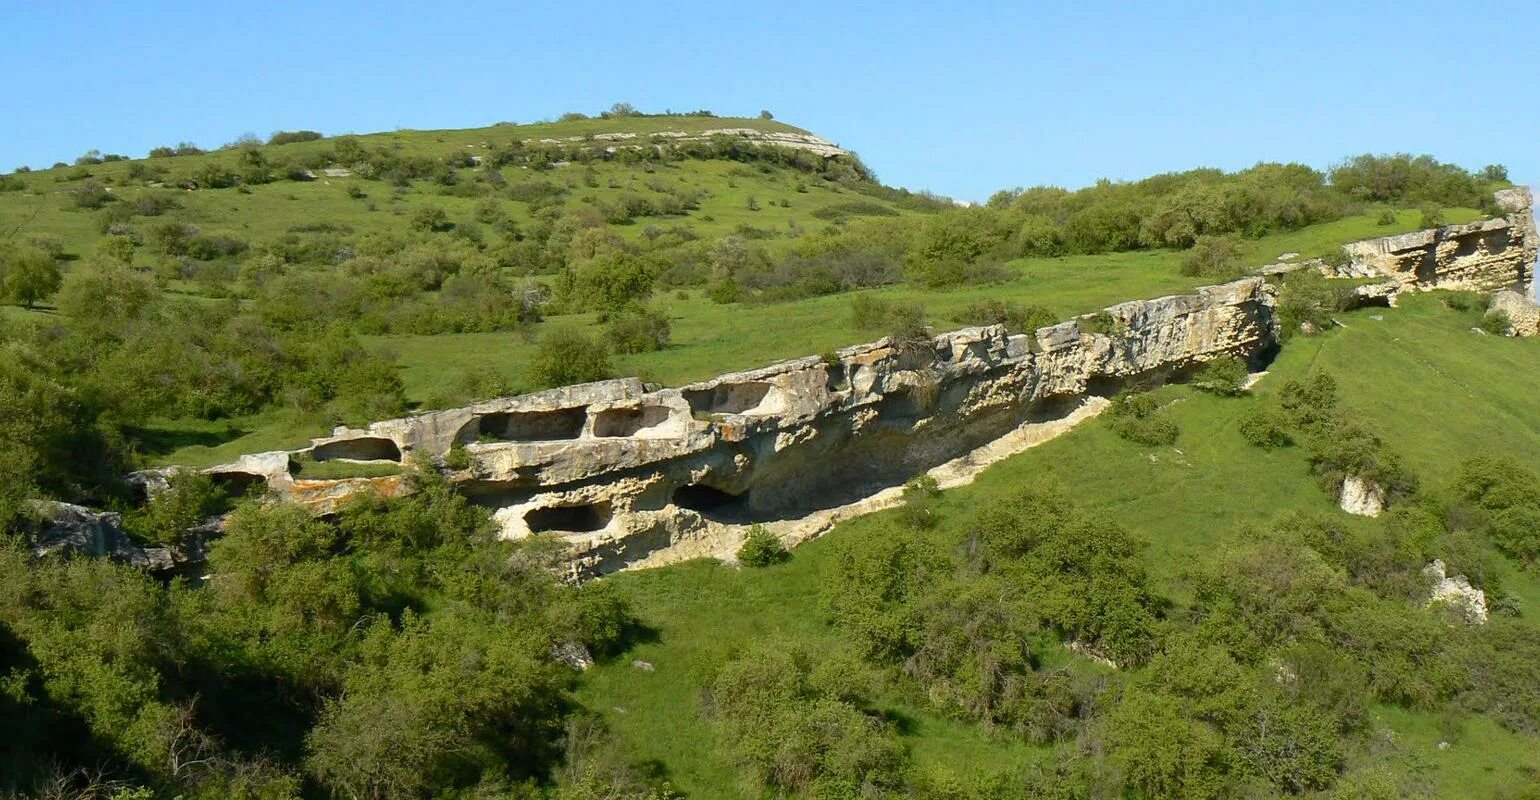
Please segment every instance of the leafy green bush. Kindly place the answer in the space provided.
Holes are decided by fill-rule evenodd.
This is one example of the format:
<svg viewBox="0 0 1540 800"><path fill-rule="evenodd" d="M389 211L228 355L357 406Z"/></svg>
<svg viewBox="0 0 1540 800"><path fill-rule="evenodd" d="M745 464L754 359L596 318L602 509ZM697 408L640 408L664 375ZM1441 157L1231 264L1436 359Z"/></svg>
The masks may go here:
<svg viewBox="0 0 1540 800"><path fill-rule="evenodd" d="M1193 245L1183 256L1182 274L1190 276L1222 281L1235 278L1243 272L1241 260L1243 250L1238 235L1231 234L1219 236L1199 236Z"/></svg>
<svg viewBox="0 0 1540 800"><path fill-rule="evenodd" d="M203 473L189 470L179 470L170 476L167 487L152 498L145 507L124 516L124 527L129 533L144 541L159 543L178 543L185 531L226 510L227 500L225 491L214 484L211 478Z"/></svg>
<svg viewBox="0 0 1540 800"><path fill-rule="evenodd" d="M1499 310L1487 311L1478 324L1481 330L1494 335L1506 335L1512 327L1512 320L1506 312Z"/></svg>
<svg viewBox="0 0 1540 800"><path fill-rule="evenodd" d="M1035 305L1026 306L1016 303L989 298L977 301L963 310L961 320L973 325L1004 325L1010 333L1032 332L1042 327L1052 325L1059 321L1059 317L1047 308Z"/></svg>
<svg viewBox="0 0 1540 800"><path fill-rule="evenodd" d="M1329 280L1312 270L1303 270L1285 275L1279 286L1277 312L1280 330L1280 338L1286 341L1297 333L1322 331L1332 324L1331 315L1347 308L1352 300L1353 288L1349 282Z"/></svg>
<svg viewBox="0 0 1540 800"><path fill-rule="evenodd" d="M761 525L753 525L750 530L743 544L737 552L736 557L739 563L744 566L758 568L784 562L790 558L790 554L777 536Z"/></svg>
<svg viewBox="0 0 1540 800"><path fill-rule="evenodd" d="M1115 397L1109 411L1110 425L1113 431L1126 440L1148 446L1159 446L1173 444L1179 435L1178 426L1164 413L1155 397L1147 393L1136 393L1124 392Z"/></svg>
<svg viewBox="0 0 1540 800"><path fill-rule="evenodd" d="M1250 410L1242 416L1238 424L1238 429L1242 437L1251 445L1265 449L1270 449L1290 445L1293 440L1289 433L1287 418L1277 410L1266 406L1259 406Z"/></svg>
<svg viewBox="0 0 1540 800"><path fill-rule="evenodd" d="M615 353L632 354L650 352L666 349L669 344L671 325L667 316L662 312L647 308L633 307L614 315L606 325L605 333Z"/></svg>
<svg viewBox="0 0 1540 800"><path fill-rule="evenodd" d="M1195 377L1192 383L1193 387L1201 391L1221 396L1232 397L1241 395L1244 391L1243 387L1249 375L1245 362L1238 358L1229 357L1209 361Z"/></svg>
<svg viewBox="0 0 1540 800"><path fill-rule="evenodd" d="M547 333L542 337L531 359L529 368L532 379L541 387L555 387L601 380L614 376L614 369L605 346L597 339L571 328L558 328Z"/></svg>
<svg viewBox="0 0 1540 800"><path fill-rule="evenodd" d="M935 478L927 474L916 477L905 483L902 492L902 504L899 508L900 517L912 528L933 528L938 520L936 504L941 494L938 484Z"/></svg>

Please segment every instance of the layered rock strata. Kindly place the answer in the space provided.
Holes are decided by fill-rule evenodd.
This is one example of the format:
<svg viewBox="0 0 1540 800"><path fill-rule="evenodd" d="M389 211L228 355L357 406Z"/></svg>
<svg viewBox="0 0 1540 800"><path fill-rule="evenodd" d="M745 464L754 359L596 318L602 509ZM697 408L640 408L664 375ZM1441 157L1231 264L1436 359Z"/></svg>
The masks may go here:
<svg viewBox="0 0 1540 800"><path fill-rule="evenodd" d="M999 326L967 328L909 344L885 340L844 349L829 359L807 357L680 387L650 390L636 379L619 379L558 389L376 423L363 430L340 429L302 451L259 454L208 471L219 480L240 486L262 480L281 495L326 514L355 491L399 492L407 485L400 476L322 481L296 479L290 460L396 463L418 453L458 467L451 478L470 499L492 509L505 537L557 533L571 544L575 574L603 574L640 562L657 563L661 552L721 552L710 540L747 524L766 524L773 530L822 510L845 506L993 443L1025 425L1068 415L1088 395L1106 395L1133 381L1167 378L1218 357L1254 357L1274 346L1272 290L1258 277L1181 295L1119 304L1096 314L1014 336Z"/></svg>
<svg viewBox="0 0 1540 800"><path fill-rule="evenodd" d="M1465 224L1447 226L1352 243L1343 248L1350 259L1342 277L1391 277L1405 290L1447 289L1489 291L1507 288L1526 290L1532 285L1537 252L1537 240L1531 191L1521 187L1496 192L1497 203L1507 213L1502 217Z"/></svg>

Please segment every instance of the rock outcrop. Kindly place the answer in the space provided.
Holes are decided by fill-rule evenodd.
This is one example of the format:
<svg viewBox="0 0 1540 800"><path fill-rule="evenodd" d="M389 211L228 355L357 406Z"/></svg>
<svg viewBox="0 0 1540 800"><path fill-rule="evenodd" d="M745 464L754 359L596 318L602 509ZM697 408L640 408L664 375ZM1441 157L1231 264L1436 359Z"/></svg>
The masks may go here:
<svg viewBox="0 0 1540 800"><path fill-rule="evenodd" d="M587 136L577 136L531 140L543 144L572 144L588 142L608 143L607 149L613 151L617 147L634 147L656 142L677 143L709 141L722 138L744 141L752 144L782 147L808 151L826 158L851 155L850 153L831 142L811 134L786 131L764 131L752 128L739 127L711 129L695 132L673 130L642 134L631 132L600 133Z"/></svg>
<svg viewBox="0 0 1540 800"><path fill-rule="evenodd" d="M39 558L67 555L111 558L151 572L171 572L186 564L203 561L203 540L217 531L218 523L213 521L188 532L180 545L163 547L140 547L132 541L123 529L121 515L114 512L101 512L73 504L41 500L35 506L37 527L31 538L33 554Z"/></svg>
<svg viewBox="0 0 1540 800"><path fill-rule="evenodd" d="M1355 475L1344 478L1339 495L1339 507L1347 513L1362 516L1377 517L1384 511L1387 501L1385 489L1373 481Z"/></svg>
<svg viewBox="0 0 1540 800"><path fill-rule="evenodd" d="M1540 308L1532 298L1510 289L1500 291L1493 294L1488 314L1501 313L1507 316L1510 325L1508 335L1526 337L1540 336Z"/></svg>
<svg viewBox="0 0 1540 800"><path fill-rule="evenodd" d="M355 491L399 492L406 484L400 476L326 481L295 480L288 469L291 457L369 463L397 463L415 453L468 466L451 473L462 493L492 510L506 537L556 532L571 543L576 574L606 573L646 560L656 564L660 553L717 554L749 523L776 525L859 500L1005 437L1023 425L1066 416L1088 395L1105 395L1134 380L1169 377L1221 356L1255 357L1273 346L1273 295L1261 278L1250 278L1184 295L1118 304L1093 315L1013 336L1000 326L966 328L909 344L885 340L844 349L828 360L810 356L680 387L650 390L634 378L573 386L337 431L300 452L259 454L209 471L218 481L266 483L281 495L326 513Z"/></svg>
<svg viewBox="0 0 1540 800"><path fill-rule="evenodd" d="M1503 217L1465 224L1447 226L1352 243L1343 248L1350 260L1341 277L1391 277L1408 290L1450 289L1484 291L1515 287L1525 290L1533 283L1538 241L1536 234L1531 193L1528 188L1513 188L1496 192L1497 202L1506 213Z"/></svg>
<svg viewBox="0 0 1540 800"><path fill-rule="evenodd" d="M1485 624L1488 620L1489 613L1487 600L1484 591L1473 587L1464 575L1448 576L1443 560L1435 559L1422 573L1431 585L1427 606L1442 604L1451 609L1457 617L1468 624Z"/></svg>

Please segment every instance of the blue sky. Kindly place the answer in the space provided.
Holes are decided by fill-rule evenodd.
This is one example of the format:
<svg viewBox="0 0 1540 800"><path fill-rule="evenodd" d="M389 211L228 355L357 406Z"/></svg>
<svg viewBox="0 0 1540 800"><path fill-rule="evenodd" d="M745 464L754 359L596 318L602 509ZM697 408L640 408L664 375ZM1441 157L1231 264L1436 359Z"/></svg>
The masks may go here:
<svg viewBox="0 0 1540 800"><path fill-rule="evenodd" d="M1295 160L1321 167L1357 152L1424 152L1471 167L1504 162L1517 182L1540 182L1540 2L1485 2L1476 6L1414 2L1053 3L813 2L712 3L114 2L0 0L1 169L66 161L91 148L134 155L182 139L213 147L244 134L305 127L331 133L480 126L501 120L528 121L627 101L645 110L708 108L720 114L752 115L763 109L860 152L885 182L979 201L1001 187L1047 183L1071 186L1197 166L1244 167L1261 160Z"/></svg>

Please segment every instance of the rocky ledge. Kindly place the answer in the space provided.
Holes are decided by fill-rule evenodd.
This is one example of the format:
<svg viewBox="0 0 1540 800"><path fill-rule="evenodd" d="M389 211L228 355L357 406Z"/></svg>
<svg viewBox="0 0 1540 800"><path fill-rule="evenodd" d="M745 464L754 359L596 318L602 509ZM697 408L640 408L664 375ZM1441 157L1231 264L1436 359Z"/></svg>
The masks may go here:
<svg viewBox="0 0 1540 800"><path fill-rule="evenodd" d="M1088 395L1107 395L1134 381L1166 379L1222 356L1255 357L1272 349L1274 298L1262 278L1250 278L1184 295L1124 303L1077 319L1014 336L999 326L966 328L915 342L883 340L844 349L830 358L807 357L676 388L650 389L634 378L572 386L336 431L300 451L257 454L208 470L215 479L242 489L260 480L281 496L324 514L358 491L397 493L410 486L402 476L307 481L292 474L294 460L385 465L424 455L446 468L463 494L491 509L505 537L554 532L571 543L575 574L600 574L677 554L718 554L749 524L763 524L791 539L794 522L810 514L856 502L1031 425L1067 416Z"/></svg>

